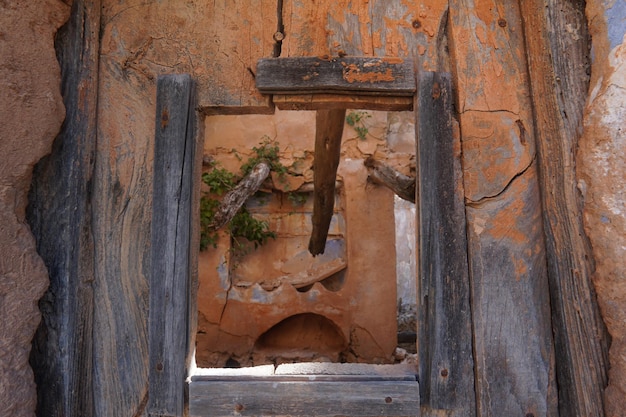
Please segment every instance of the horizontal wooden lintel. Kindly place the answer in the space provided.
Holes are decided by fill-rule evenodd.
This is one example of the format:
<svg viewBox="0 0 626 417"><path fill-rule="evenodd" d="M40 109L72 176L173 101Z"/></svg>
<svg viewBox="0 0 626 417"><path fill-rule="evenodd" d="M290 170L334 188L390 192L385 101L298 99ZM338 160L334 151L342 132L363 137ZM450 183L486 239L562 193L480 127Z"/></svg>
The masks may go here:
<svg viewBox="0 0 626 417"><path fill-rule="evenodd" d="M387 111L413 111L413 98L408 96L394 97L388 96L350 95L324 94L274 94L273 99L274 105L281 110L310 110L333 109L361 109Z"/></svg>
<svg viewBox="0 0 626 417"><path fill-rule="evenodd" d="M304 94L309 93L358 95L407 96L413 96L416 88L413 62L401 58L389 57L382 58L364 57L300 57L296 58L272 58L259 60L257 65L256 86L261 93L268 94Z"/></svg>

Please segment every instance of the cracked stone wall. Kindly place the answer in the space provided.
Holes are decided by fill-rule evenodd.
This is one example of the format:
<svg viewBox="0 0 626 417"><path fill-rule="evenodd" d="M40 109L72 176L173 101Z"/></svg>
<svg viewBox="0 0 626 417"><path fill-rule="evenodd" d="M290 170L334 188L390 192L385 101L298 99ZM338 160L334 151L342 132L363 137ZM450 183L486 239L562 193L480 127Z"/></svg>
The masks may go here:
<svg viewBox="0 0 626 417"><path fill-rule="evenodd" d="M611 417L626 416L625 400L626 396L626 85L626 4L621 2L595 0L587 2L587 17L592 38L592 67L590 89L584 121L584 132L579 144L577 160L578 187L584 197L584 219L586 231L591 241L596 265L594 280L602 313L612 339L610 355L609 385L605 393L606 401L606 415Z"/></svg>
<svg viewBox="0 0 626 417"><path fill-rule="evenodd" d="M57 30L69 17L68 5L56 0L47 0L42 2L0 1L0 246L2 254L0 261L0 401L0 416L34 416L36 401L35 383L28 359L33 335L40 320L40 312L36 304L48 285L47 271L35 248L35 241L25 221L25 213L33 166L42 157L49 152L54 138L61 126L65 112L60 93L60 75L54 49L54 36Z"/></svg>

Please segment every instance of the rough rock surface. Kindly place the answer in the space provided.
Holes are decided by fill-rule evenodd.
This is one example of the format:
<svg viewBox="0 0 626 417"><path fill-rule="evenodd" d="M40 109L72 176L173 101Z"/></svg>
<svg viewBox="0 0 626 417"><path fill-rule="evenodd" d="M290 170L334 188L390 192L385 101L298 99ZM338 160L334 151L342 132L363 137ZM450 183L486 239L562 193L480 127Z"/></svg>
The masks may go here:
<svg viewBox="0 0 626 417"><path fill-rule="evenodd" d="M584 124L584 131L578 152L578 186L585 200L584 217L586 231L591 241L596 265L594 280L603 317L611 336L609 385L605 393L606 416L626 416L624 401L626 397L626 305L626 133L625 129L626 107L626 44L624 37L626 30L626 9L620 1L611 6L608 1L598 0L587 2L587 13L593 45L592 77Z"/></svg>
<svg viewBox="0 0 626 417"><path fill-rule="evenodd" d="M59 89L60 81L59 69L54 50L54 34L68 17L69 8L59 0L47 0L40 2L10 1L0 2L0 121L0 222L0 245L2 252L0 263L0 401L0 416L34 416L36 397L33 376L28 360L33 335L40 320L40 313L36 303L48 285L47 273L43 262L36 252L34 239L24 219L33 165L48 152L64 118L64 109Z"/></svg>

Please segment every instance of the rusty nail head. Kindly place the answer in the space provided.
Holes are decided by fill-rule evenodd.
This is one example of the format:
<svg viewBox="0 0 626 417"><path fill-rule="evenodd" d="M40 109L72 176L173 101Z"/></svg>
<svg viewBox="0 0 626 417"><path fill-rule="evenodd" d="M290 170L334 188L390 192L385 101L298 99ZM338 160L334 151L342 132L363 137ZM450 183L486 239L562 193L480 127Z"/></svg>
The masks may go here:
<svg viewBox="0 0 626 417"><path fill-rule="evenodd" d="M385 398L385 402L389 404L390 403L393 401L391 397L390 398L389 396Z"/></svg>
<svg viewBox="0 0 626 417"><path fill-rule="evenodd" d="M421 27L421 22L419 20L415 19L414 21L413 19L412 26L413 28L418 29Z"/></svg>
<svg viewBox="0 0 626 417"><path fill-rule="evenodd" d="M286 35L282 32L278 31L274 33L273 38L275 41L279 42L283 40L284 40L285 36Z"/></svg>
<svg viewBox="0 0 626 417"><path fill-rule="evenodd" d="M165 108L162 110L161 121L161 128L163 129L168 126L169 120L169 112L167 108Z"/></svg>
<svg viewBox="0 0 626 417"><path fill-rule="evenodd" d="M162 363L160 362L159 361L156 365L156 370L159 371L163 371L163 367L164 368Z"/></svg>
<svg viewBox="0 0 626 417"><path fill-rule="evenodd" d="M499 20L498 18L498 25L503 28L507 26L507 22L504 18L500 18Z"/></svg>
<svg viewBox="0 0 626 417"><path fill-rule="evenodd" d="M447 369L442 369L440 373L442 377L447 377L449 373Z"/></svg>
<svg viewBox="0 0 626 417"><path fill-rule="evenodd" d="M242 404L238 403L236 403L234 409L235 407L235 411L239 412L243 410L244 408L244 406Z"/></svg>

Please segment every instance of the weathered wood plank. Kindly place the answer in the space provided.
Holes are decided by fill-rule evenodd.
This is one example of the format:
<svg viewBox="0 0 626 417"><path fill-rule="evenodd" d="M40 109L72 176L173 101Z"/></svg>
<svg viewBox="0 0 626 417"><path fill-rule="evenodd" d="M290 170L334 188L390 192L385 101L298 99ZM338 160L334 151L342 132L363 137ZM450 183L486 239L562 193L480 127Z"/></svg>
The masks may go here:
<svg viewBox="0 0 626 417"><path fill-rule="evenodd" d="M251 381L225 382L213 382L195 382L190 385L190 417L210 417L240 415L245 416L268 416L275 415L310 416L419 416L418 381L362 381L349 384L345 383L308 381L296 382Z"/></svg>
<svg viewBox="0 0 626 417"><path fill-rule="evenodd" d="M595 297L595 292L591 280L594 268L592 252L583 228L582 203L579 192L576 188L575 153L581 133L582 120L589 83L589 34L587 30L584 2L575 2L564 0L532 0L520 2L523 20L535 120L543 214L556 354L557 377L559 390L559 411L561 416L604 416L603 394L607 381L609 339Z"/></svg>
<svg viewBox="0 0 626 417"><path fill-rule="evenodd" d="M457 91L463 163L469 253L477 403L477 415L484 416L522 415L555 416L558 411L548 282L535 151L535 141L522 22L518 4L497 0L474 2L451 0L448 36Z"/></svg>
<svg viewBox="0 0 626 417"><path fill-rule="evenodd" d="M273 36L277 28L277 0L218 0L207 2L189 2L185 0L170 0L166 2L146 2L142 0L130 0L122 3L108 0L103 8L102 43L102 53L107 63L119 67L128 78L154 81L165 70L178 73L191 73L197 81L197 92L199 107L206 114L231 114L272 113L270 97L261 95L254 87L255 67L258 59L271 56L275 42Z"/></svg>
<svg viewBox="0 0 626 417"><path fill-rule="evenodd" d="M341 109L362 109L384 111L413 111L413 97L370 96L366 95L351 95L321 94L317 94L277 94L273 95L272 100L275 106L281 110L318 110Z"/></svg>
<svg viewBox="0 0 626 417"><path fill-rule="evenodd" d="M256 85L259 91L266 94L284 94L289 92L294 94L315 92L324 93L331 91L337 94L360 94L392 96L412 96L415 90L415 79L413 73L414 69L411 61L398 58L346 57L341 58L325 57L304 57L300 58L287 58L261 59L257 64Z"/></svg>
<svg viewBox="0 0 626 417"><path fill-rule="evenodd" d="M465 229L466 225L459 154L453 134L451 76L446 73L423 72L419 74L416 98L417 188L419 240L418 307L418 343L420 394L422 410L448 410L450 416L475 416L475 400L473 371L471 315L469 294L470 289Z"/></svg>
<svg viewBox="0 0 626 417"><path fill-rule="evenodd" d="M157 82L157 113L155 135L152 236L152 266L150 280L149 339L149 391L148 414L153 415L163 415L182 416L185 402L185 385L189 340L189 313L191 238L192 221L192 180L195 145L194 129L193 82L189 75L169 75L160 77Z"/></svg>
<svg viewBox="0 0 626 417"><path fill-rule="evenodd" d="M37 415L52 417L94 415L93 378L93 348L94 338L93 311L94 249L91 225L91 183L93 174L96 137L96 114L98 90L99 32L101 9L100 1L76 0L72 5L70 20L57 32L56 47L62 73L62 90L66 112L66 118L62 130L54 142L51 155L43 159L35 168L29 200L28 219L37 240L37 250L44 260L49 272L50 286L40 303L43 319L34 340L31 362L38 387Z"/></svg>
<svg viewBox="0 0 626 417"><path fill-rule="evenodd" d="M334 209L336 176L340 158L341 139L345 122L345 110L341 109L337 110L318 110L316 116L316 134L314 154L314 201L312 217L312 232L309 244L309 252L314 256L324 253L327 236Z"/></svg>

